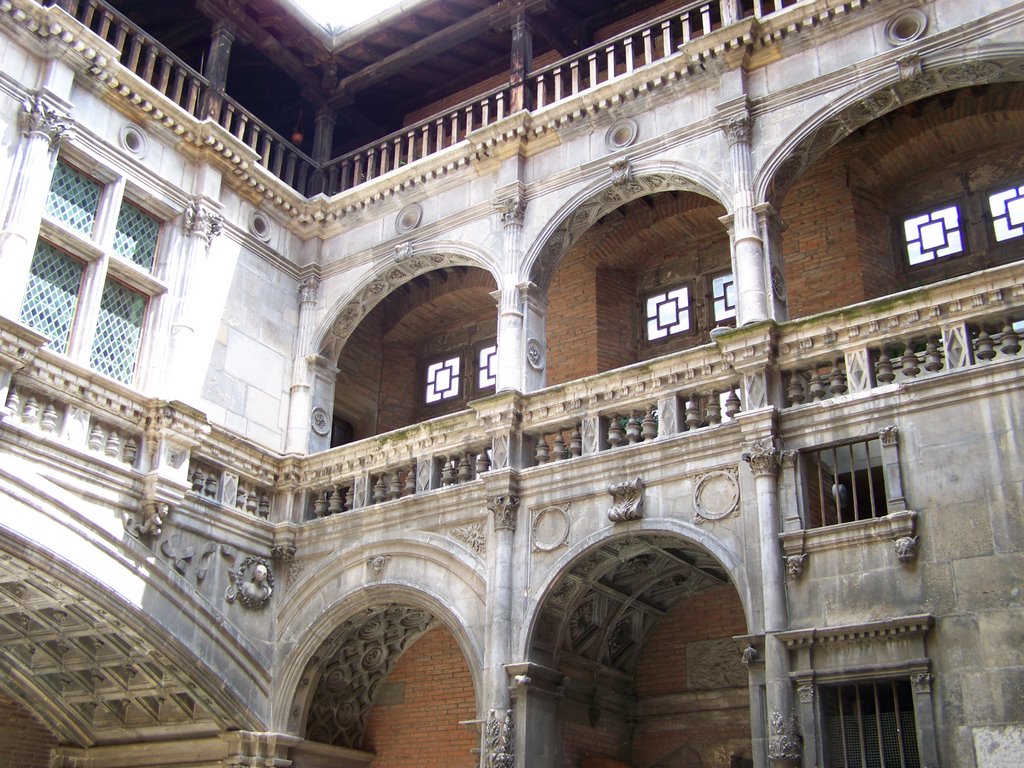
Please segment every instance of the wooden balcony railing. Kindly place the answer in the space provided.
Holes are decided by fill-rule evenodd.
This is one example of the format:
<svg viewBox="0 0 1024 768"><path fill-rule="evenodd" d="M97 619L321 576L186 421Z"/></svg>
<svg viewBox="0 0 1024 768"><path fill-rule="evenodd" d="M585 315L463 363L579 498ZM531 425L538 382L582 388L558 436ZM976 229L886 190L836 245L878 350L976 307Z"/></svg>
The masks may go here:
<svg viewBox="0 0 1024 768"><path fill-rule="evenodd" d="M320 193L334 195L457 145L473 132L507 118L512 97L508 86L492 90L320 165L232 99L213 88L208 80L103 0L44 0L44 4L57 5L119 51L119 63L197 119L211 119L257 153L259 165L307 198ZM529 74L525 86L525 104L537 110L582 93L674 55L689 42L746 17L765 18L803 0L698 0L574 55Z"/></svg>

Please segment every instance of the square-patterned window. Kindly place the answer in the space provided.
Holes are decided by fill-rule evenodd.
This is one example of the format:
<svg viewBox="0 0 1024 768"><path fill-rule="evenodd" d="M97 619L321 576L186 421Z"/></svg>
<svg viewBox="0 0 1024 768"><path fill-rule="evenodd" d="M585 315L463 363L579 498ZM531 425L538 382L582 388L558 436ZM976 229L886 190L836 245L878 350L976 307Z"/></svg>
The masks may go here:
<svg viewBox="0 0 1024 768"><path fill-rule="evenodd" d="M425 403L431 404L454 399L460 395L461 389L461 356L454 356L429 364L426 371Z"/></svg>
<svg viewBox="0 0 1024 768"><path fill-rule="evenodd" d="M989 195L988 201L992 219L993 233L997 242L1001 242L1019 237L1024 236L1024 186L1014 186Z"/></svg>
<svg viewBox="0 0 1024 768"><path fill-rule="evenodd" d="M46 213L35 249L21 314L23 321L48 337L53 348L104 374L127 384L135 378L151 298L164 291L164 287L151 273L156 262L161 221L125 197L125 182L100 183L61 159L56 163L46 202Z"/></svg>
<svg viewBox="0 0 1024 768"><path fill-rule="evenodd" d="M959 208L955 204L903 219L903 233L906 256L910 266L931 262L938 259L959 254L964 251L964 247Z"/></svg>
<svg viewBox="0 0 1024 768"><path fill-rule="evenodd" d="M645 337L648 342L661 340L672 336L689 332L692 326L691 315L691 298L689 286L685 285L651 294L644 298L646 327Z"/></svg>
<svg viewBox="0 0 1024 768"><path fill-rule="evenodd" d="M736 295L735 280L732 272L711 277L712 309L712 322L716 325L730 324L735 321L736 313Z"/></svg>
<svg viewBox="0 0 1024 768"><path fill-rule="evenodd" d="M497 377L497 345L492 343L479 348L476 355L477 377L477 389L480 390L492 389L496 387Z"/></svg>

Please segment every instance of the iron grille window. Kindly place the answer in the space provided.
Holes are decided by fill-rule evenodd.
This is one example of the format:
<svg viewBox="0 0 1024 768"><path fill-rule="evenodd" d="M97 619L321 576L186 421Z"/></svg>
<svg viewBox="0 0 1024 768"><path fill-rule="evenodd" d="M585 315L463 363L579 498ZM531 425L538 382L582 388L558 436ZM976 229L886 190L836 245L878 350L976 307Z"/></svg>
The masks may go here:
<svg viewBox="0 0 1024 768"><path fill-rule="evenodd" d="M821 690L822 712L825 724L828 753L826 764L830 768L921 768L916 737L916 725L911 688L906 680L824 687Z"/></svg>
<svg viewBox="0 0 1024 768"><path fill-rule="evenodd" d="M140 351L149 300L157 284L149 274L155 264L161 222L124 197L124 183L103 184L87 176L62 160L57 160L46 203L46 218L36 245L21 314L23 322L49 337L53 348L85 363L106 375L128 384L133 380ZM102 210L115 211L117 216L103 216Z"/></svg>
<svg viewBox="0 0 1024 768"><path fill-rule="evenodd" d="M832 446L804 453L803 462L806 484L808 518L805 525L809 528L831 525L884 516L887 512L887 500L884 478L881 444L877 437L865 440Z"/></svg>

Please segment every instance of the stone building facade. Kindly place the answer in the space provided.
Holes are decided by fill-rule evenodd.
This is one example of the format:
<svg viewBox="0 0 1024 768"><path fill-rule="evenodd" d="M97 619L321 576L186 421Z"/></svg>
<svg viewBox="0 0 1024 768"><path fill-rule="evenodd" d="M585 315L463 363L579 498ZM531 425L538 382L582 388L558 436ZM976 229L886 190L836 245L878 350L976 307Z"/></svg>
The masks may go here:
<svg viewBox="0 0 1024 768"><path fill-rule="evenodd" d="M447 96L388 136L334 158L322 131L308 156L227 98L211 73L201 76L104 4L5 0L0 3L0 165L4 181L0 238L0 763L23 766L403 766L733 768L741 766L995 768L1019 765L1024 744L1024 489L1020 338L1024 325L1024 4L1002 0L716 0L617 8L588 49L530 61L528 35L544 4L506 3L513 45L511 78ZM442 0L413 4L442 14Z"/></svg>

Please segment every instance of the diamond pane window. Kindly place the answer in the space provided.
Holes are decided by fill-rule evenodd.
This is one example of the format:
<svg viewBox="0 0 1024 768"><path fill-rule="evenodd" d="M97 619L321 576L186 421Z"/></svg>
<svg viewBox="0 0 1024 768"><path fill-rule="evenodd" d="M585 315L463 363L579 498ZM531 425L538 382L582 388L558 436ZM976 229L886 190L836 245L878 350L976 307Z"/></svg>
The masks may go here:
<svg viewBox="0 0 1024 768"><path fill-rule="evenodd" d="M454 398L459 395L460 383L460 357L454 357L429 365L427 369L426 384L426 402L430 404Z"/></svg>
<svg viewBox="0 0 1024 768"><path fill-rule="evenodd" d="M496 355L497 349L496 345L490 345L480 349L478 355L478 389L484 389L496 386L496 370L497 360Z"/></svg>
<svg viewBox="0 0 1024 768"><path fill-rule="evenodd" d="M938 258L961 253L963 249L958 209L955 205L904 220L905 240L909 264L913 265L932 261Z"/></svg>
<svg viewBox="0 0 1024 768"><path fill-rule="evenodd" d="M122 206L117 221L114 240L114 250L121 256L148 270L152 268L159 234L159 222L130 203L125 202Z"/></svg>
<svg viewBox="0 0 1024 768"><path fill-rule="evenodd" d="M716 323L727 320L734 319L736 315L736 304L735 283L733 275L731 273L712 278L713 319Z"/></svg>
<svg viewBox="0 0 1024 768"><path fill-rule="evenodd" d="M84 265L41 240L35 250L21 315L23 322L49 338L54 349L62 353L66 352L83 277Z"/></svg>
<svg viewBox="0 0 1024 768"><path fill-rule="evenodd" d="M690 315L689 288L685 286L649 296L646 300L646 335L648 341L658 340L676 334L685 332L690 329Z"/></svg>
<svg viewBox="0 0 1024 768"><path fill-rule="evenodd" d="M96 218L101 191L100 185L62 162L57 162L46 203L46 212L50 215L66 224L74 230L86 236L91 236Z"/></svg>
<svg viewBox="0 0 1024 768"><path fill-rule="evenodd" d="M129 383L133 375L140 343L146 302L144 297L113 281L108 281L103 288L99 317L91 355L90 364L93 368L122 382Z"/></svg>
<svg viewBox="0 0 1024 768"><path fill-rule="evenodd" d="M996 240L1000 242L1018 237L1024 236L1024 186L1012 188L990 195L989 200Z"/></svg>

